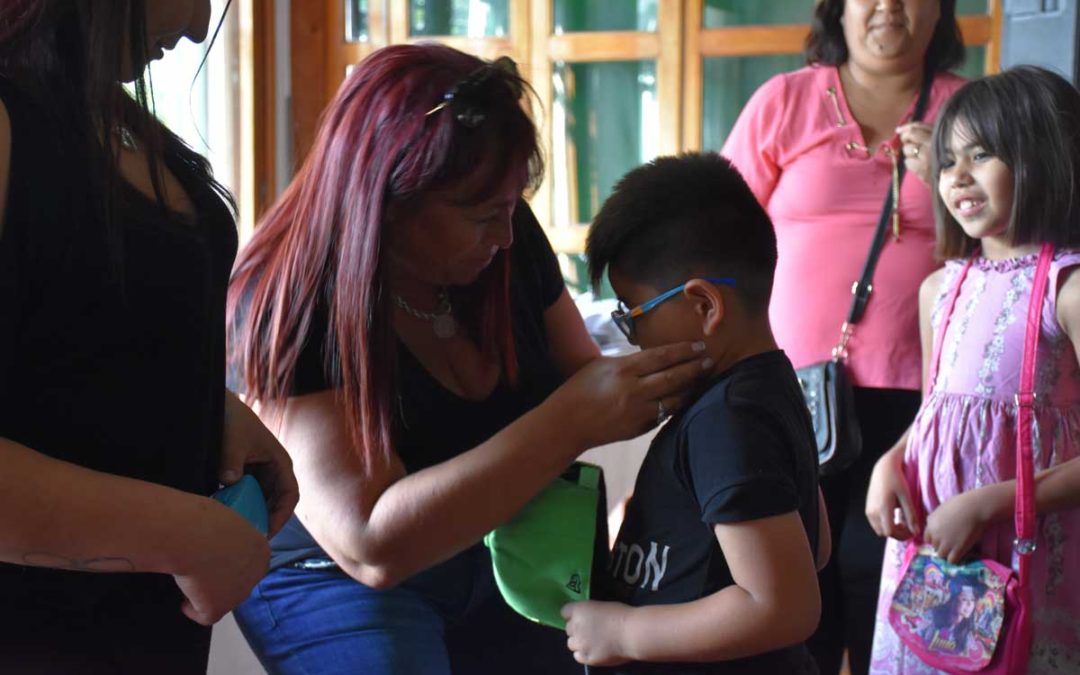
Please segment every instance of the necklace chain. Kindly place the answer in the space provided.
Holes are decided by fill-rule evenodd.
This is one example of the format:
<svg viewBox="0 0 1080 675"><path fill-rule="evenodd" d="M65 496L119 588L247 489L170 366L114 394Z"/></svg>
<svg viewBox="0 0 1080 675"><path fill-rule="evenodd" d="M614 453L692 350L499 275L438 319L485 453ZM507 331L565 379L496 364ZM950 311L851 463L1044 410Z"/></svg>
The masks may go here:
<svg viewBox="0 0 1080 675"><path fill-rule="evenodd" d="M123 125L118 125L114 127L114 131L122 147L127 150L133 152L137 151L138 145L134 135L129 128Z"/></svg>
<svg viewBox="0 0 1080 675"><path fill-rule="evenodd" d="M452 312L452 305L448 294L445 289L438 292L437 299L439 303L437 309L431 312L420 310L413 307L402 297L394 292L393 297L395 303L399 308L412 317L425 321L431 322L433 331L437 337L444 340L452 338L456 333L456 324Z"/></svg>
<svg viewBox="0 0 1080 675"><path fill-rule="evenodd" d="M433 321L440 317L448 315L452 312L452 306L448 294L442 289L437 295L437 299L439 303L438 307L432 312L423 311L415 308L408 303L402 296L394 293L393 297L397 306L411 316L426 321Z"/></svg>

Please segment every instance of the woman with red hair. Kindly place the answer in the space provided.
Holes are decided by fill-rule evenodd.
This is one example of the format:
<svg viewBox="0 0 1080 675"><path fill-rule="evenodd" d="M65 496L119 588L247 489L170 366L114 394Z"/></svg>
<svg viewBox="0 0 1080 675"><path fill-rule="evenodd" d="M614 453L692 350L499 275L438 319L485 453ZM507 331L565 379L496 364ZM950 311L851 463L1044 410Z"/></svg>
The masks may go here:
<svg viewBox="0 0 1080 675"><path fill-rule="evenodd" d="M223 482L235 482L247 463L264 463L275 506L270 529L281 527L295 503L295 485L284 450L245 405L225 390L225 293L237 242L229 196L212 177L207 163L153 117L143 73L150 60L160 58L183 38L201 43L209 31L210 0L4 0L0 5L0 593L0 673L78 674L206 673L211 624L244 599L267 568L269 548L264 537L235 512L208 497ZM134 97L126 92L123 82L136 82Z"/></svg>
<svg viewBox="0 0 1080 675"><path fill-rule="evenodd" d="M484 534L507 520L587 448L640 434L656 423L659 411L676 408L684 391L703 371L702 355L690 343L613 360L601 358L564 286L554 253L521 195L543 174L536 130L523 104L524 84L507 58L490 63L438 45L398 45L378 51L356 67L324 114L321 129L305 165L241 254L230 286L232 368L238 385L277 431L294 462L302 494L296 515L273 541L271 570L236 617L266 669L274 673L580 673L560 633L515 616L495 590Z"/></svg>

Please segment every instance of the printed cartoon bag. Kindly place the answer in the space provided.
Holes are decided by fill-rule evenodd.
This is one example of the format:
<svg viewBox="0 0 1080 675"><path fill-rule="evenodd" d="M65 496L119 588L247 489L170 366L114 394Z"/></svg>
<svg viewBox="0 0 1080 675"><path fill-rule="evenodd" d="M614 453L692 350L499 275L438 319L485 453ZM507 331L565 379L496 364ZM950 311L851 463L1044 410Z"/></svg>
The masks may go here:
<svg viewBox="0 0 1080 675"><path fill-rule="evenodd" d="M1035 522L1033 458L1035 358L1040 330L1042 300L1046 292L1053 246L1043 245L1037 262L1028 313L1017 403L1017 429L1014 570L988 558L956 566L937 556L916 538L908 543L901 576L889 609L889 622L900 638L925 664L952 674L977 672L998 675L1023 675L1027 670L1031 644L1031 602L1029 586L1030 558L1035 549ZM928 381L931 387L936 379L945 332L965 277L978 250L962 270L950 294L935 344ZM904 474L913 494L913 508L921 511L922 501L916 466L906 461Z"/></svg>
<svg viewBox="0 0 1080 675"><path fill-rule="evenodd" d="M1006 625L1006 617L1014 624L1019 615L1009 597L1017 597L1018 580L1011 569L992 560L980 560L956 566L936 556L929 546L909 545L905 558L905 571L893 596L888 619L896 633L919 658L927 664L950 673L996 672L987 668L992 662L1004 628L1006 636L1019 632L1015 625Z"/></svg>

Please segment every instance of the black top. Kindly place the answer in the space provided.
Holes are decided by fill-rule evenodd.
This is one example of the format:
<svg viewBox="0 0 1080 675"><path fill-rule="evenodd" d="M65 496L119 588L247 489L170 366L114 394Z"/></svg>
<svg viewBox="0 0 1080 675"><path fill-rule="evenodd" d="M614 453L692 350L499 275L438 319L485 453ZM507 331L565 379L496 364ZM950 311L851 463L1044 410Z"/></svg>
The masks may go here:
<svg viewBox="0 0 1080 675"><path fill-rule="evenodd" d="M395 421L396 451L408 472L412 473L447 460L482 443L543 401L564 379L553 360L544 323L544 313L562 294L564 286L557 260L545 235L527 205L521 202L515 210L513 217L514 244L511 248L511 313L519 370L519 381L516 389L501 381L489 397L481 401L463 399L445 388L425 370L402 342L398 342L398 363L400 403ZM309 335L297 365L293 390L297 395L327 390L340 381L339 373L326 373L323 346L327 337L327 312L323 306L317 309ZM327 556L294 515L272 542L272 569L305 558Z"/></svg>
<svg viewBox="0 0 1080 675"><path fill-rule="evenodd" d="M661 429L646 455L610 560L614 598L633 606L685 603L705 597L735 583L715 535L713 524L743 522L798 510L809 538L812 551L816 551L818 536L818 486L817 459L812 425L791 364L783 353L775 350L744 359L715 379L695 403ZM736 661L702 665L666 664L632 664L615 670L621 673L756 673L765 674L815 672L804 647L800 646Z"/></svg>
<svg viewBox="0 0 1080 675"><path fill-rule="evenodd" d="M105 224L93 204L84 167L73 166L65 149L67 128L8 82L0 78L0 95L10 116L12 132L11 173L0 250L0 435L47 455L99 471L151 481L194 493L209 494L217 487L224 409L224 313L226 288L237 245L236 226L225 203L186 166L176 152L166 152L165 162L195 204L197 219L171 214L125 182L115 209L122 245L122 264L110 260ZM71 573L0 564L0 596L6 609L18 589L30 603L41 591L37 585L68 589L68 602L89 604L117 585L132 581L125 575ZM179 596L166 600L178 612Z"/></svg>

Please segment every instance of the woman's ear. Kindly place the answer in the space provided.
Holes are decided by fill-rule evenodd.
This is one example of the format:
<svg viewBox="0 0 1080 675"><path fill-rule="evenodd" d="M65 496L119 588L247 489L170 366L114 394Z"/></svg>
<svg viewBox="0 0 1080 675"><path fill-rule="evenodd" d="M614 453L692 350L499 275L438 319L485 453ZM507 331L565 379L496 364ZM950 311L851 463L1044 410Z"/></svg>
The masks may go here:
<svg viewBox="0 0 1080 675"><path fill-rule="evenodd" d="M684 296L691 302L691 306L701 321L703 335L708 336L716 334L726 315L726 307L724 298L718 286L708 281L696 277L687 282L683 291Z"/></svg>

